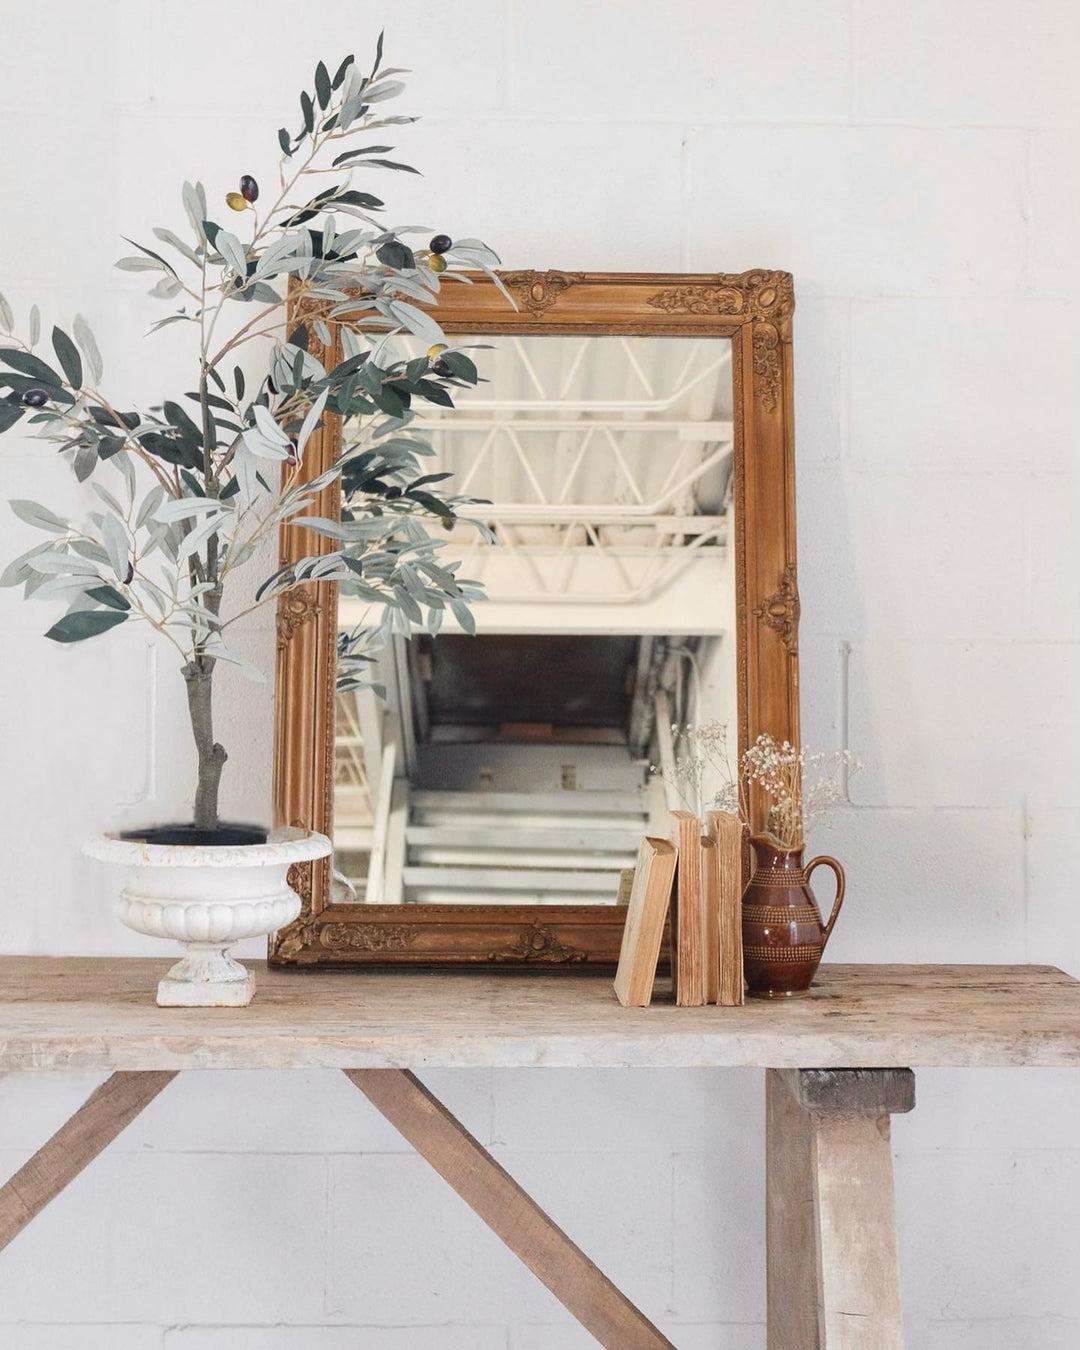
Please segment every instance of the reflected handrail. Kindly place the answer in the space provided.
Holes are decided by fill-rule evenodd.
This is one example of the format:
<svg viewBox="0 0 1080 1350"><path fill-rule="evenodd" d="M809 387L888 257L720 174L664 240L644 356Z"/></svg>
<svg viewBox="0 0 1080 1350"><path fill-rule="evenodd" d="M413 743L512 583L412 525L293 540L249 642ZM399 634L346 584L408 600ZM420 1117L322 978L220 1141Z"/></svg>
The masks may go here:
<svg viewBox="0 0 1080 1350"><path fill-rule="evenodd" d="M365 896L365 904L384 904L387 848L397 761L397 743L395 730L390 726L387 730L379 771L373 830L373 838Z"/></svg>

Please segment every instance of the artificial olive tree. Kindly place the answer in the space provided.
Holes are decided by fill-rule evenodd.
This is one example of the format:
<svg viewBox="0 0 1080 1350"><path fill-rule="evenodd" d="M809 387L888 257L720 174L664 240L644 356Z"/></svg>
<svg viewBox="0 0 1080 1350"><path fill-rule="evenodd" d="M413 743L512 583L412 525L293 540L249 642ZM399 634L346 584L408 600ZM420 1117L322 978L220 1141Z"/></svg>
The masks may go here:
<svg viewBox="0 0 1080 1350"><path fill-rule="evenodd" d="M138 243L118 267L156 274L151 295L180 305L152 327L185 324L195 348L194 387L143 411L104 391L102 358L90 327L81 317L51 333L51 353L40 354L40 311L31 308L24 336L15 336L12 307L0 295L0 325L9 336L0 351L0 432L27 425L58 447L99 498L87 521L77 526L35 501L12 501L14 513L50 536L8 566L2 584L22 584L27 597L66 601L67 611L45 635L64 644L86 640L129 622L144 621L177 649L198 757L194 827L217 829L220 778L228 754L214 735L213 694L220 663L263 678L228 646L228 630L246 614L306 581L333 581L373 602L379 621L340 642L342 684L353 687L381 637L423 623L434 632L447 606L469 628L468 602L480 592L436 560L445 541L430 536L424 517L453 524L466 500L439 490L446 475L424 475L420 460L432 452L413 421L417 400L452 407L452 389L476 384L477 370L466 352L450 347L427 308L437 297L441 275L472 266L489 273L496 258L481 242L436 234L424 248L406 242L413 230L387 229L376 221L384 202L354 182L377 170L416 171L385 156L392 147L370 142L370 132L414 120L381 111L404 87L382 63L381 36L372 68L364 74L351 55L335 69L317 65L312 90L301 93L299 130L280 129L278 182L268 192L246 171L221 203L238 217L230 230L214 218L202 184L184 183L185 232L156 227L157 250ZM259 544L285 520L334 541L334 551L306 556L266 577L243 604L234 603L236 572L258 555ZM341 455L327 471L303 482L304 447L327 414L354 424ZM342 479L346 501L340 521L308 515L315 492ZM246 380L239 353L253 343L264 345L261 379ZM330 348L332 323L343 331L343 358L327 370L312 348ZM398 333L419 337L428 354L410 359L394 352ZM286 332L287 305L307 317ZM104 467L116 476L107 488L100 480Z"/></svg>

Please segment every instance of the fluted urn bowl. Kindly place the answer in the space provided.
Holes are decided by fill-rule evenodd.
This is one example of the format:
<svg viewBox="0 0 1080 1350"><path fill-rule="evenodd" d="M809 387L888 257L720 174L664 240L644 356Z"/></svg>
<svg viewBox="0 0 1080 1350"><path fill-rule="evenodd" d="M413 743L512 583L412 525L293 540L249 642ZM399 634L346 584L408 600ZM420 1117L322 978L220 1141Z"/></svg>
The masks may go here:
<svg viewBox="0 0 1080 1350"><path fill-rule="evenodd" d="M85 844L83 852L94 859L126 867L128 875L113 908L121 922L138 933L178 941L186 952L158 984L158 1006L244 1006L251 1002L255 987L254 976L228 952L230 947L242 939L270 934L294 920L300 912L300 898L287 882L289 866L330 855L333 843L325 836L308 830L290 829L273 832L261 843L218 844L156 843L109 833Z"/></svg>

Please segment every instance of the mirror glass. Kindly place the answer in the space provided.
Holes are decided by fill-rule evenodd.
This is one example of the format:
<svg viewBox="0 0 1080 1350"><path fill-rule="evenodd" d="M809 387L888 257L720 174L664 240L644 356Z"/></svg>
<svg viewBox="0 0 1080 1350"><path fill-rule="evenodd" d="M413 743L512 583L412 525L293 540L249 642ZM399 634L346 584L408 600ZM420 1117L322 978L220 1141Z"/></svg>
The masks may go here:
<svg viewBox="0 0 1080 1350"><path fill-rule="evenodd" d="M490 527L493 543L462 522L449 533L431 516L431 534L445 543L439 561L460 560L459 575L481 582L488 598L471 606L477 634L467 635L449 612L438 635L395 636L378 655L373 679L383 688L338 693L334 807L335 901L375 904L616 904L643 832L667 834L665 810L685 803L686 778L674 783L681 728L719 723L735 728L737 708L732 531L733 409L730 342L724 338L545 335L456 338L455 345L489 347L473 354L486 382L459 392L454 410L424 407L422 429L436 451L422 472L454 474L440 487L487 501L466 511ZM340 600L339 627L347 633L370 621L370 604L344 586Z"/></svg>

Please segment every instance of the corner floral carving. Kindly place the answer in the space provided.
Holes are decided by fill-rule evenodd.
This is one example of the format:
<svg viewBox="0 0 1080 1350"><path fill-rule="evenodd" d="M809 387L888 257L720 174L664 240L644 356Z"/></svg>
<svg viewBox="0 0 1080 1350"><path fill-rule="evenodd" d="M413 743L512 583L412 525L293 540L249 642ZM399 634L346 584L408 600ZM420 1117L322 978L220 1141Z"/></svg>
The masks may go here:
<svg viewBox="0 0 1080 1350"><path fill-rule="evenodd" d="M356 922L338 922L321 925L319 929L319 943L324 949L375 952L404 950L412 946L420 935L420 926L413 924L394 924L390 925L360 920Z"/></svg>
<svg viewBox="0 0 1080 1350"><path fill-rule="evenodd" d="M269 955L274 961L294 961L310 947L310 939L315 927L312 920L295 922L271 936Z"/></svg>
<svg viewBox="0 0 1080 1350"><path fill-rule="evenodd" d="M270 936L268 954L274 960L294 960L305 948L314 925L311 915L313 863L309 861L290 865L287 874L287 885L300 897L301 909L298 919Z"/></svg>
<svg viewBox="0 0 1080 1350"><path fill-rule="evenodd" d="M753 326L753 348L754 388L764 410L769 413L774 412L778 405L781 365L780 340L776 327L769 323L755 322Z"/></svg>
<svg viewBox="0 0 1080 1350"><path fill-rule="evenodd" d="M544 963L572 964L586 960L586 953L560 942L552 931L539 921L534 921L522 928L514 942L501 950L489 952L487 959L493 961L518 961L525 964Z"/></svg>
<svg viewBox="0 0 1080 1350"><path fill-rule="evenodd" d="M564 292L584 280L584 274L555 271L540 272L532 270L499 273L503 282L514 294L519 303L532 314L542 314L553 307Z"/></svg>
<svg viewBox="0 0 1080 1350"><path fill-rule="evenodd" d="M683 313L695 315L739 315L750 319L753 326L753 359L755 392L766 412L773 413L778 406L781 369L781 346L791 342L794 304L793 282L790 274L777 271L756 270L739 274L717 274L713 283L691 284L667 288L650 297L648 304L667 313Z"/></svg>
<svg viewBox="0 0 1080 1350"><path fill-rule="evenodd" d="M312 884L313 864L310 861L291 865L288 870L287 879L287 885L300 897L302 915L310 914L312 902Z"/></svg>
<svg viewBox="0 0 1080 1350"><path fill-rule="evenodd" d="M790 274L777 271L756 270L737 274L718 273L709 284L690 284L669 288L656 293L648 302L651 306L670 313L713 314L743 314L754 320L774 323L783 341L791 340L791 318L794 308L793 280Z"/></svg>
<svg viewBox="0 0 1080 1350"><path fill-rule="evenodd" d="M279 598L277 614L277 649L281 651L288 647L296 630L321 612L321 606L310 591L306 589L298 589L286 593Z"/></svg>
<svg viewBox="0 0 1080 1350"><path fill-rule="evenodd" d="M779 589L755 607L754 614L767 626L779 634L789 655L798 654L798 626L801 610L795 570L791 564L783 569Z"/></svg>
<svg viewBox="0 0 1080 1350"><path fill-rule="evenodd" d="M415 943L421 932L419 925L397 924L391 925L361 921L325 923L310 915L310 910L300 920L278 934L274 944L274 955L278 960L317 959L314 954L316 948L332 952L361 952L376 953L406 950Z"/></svg>

